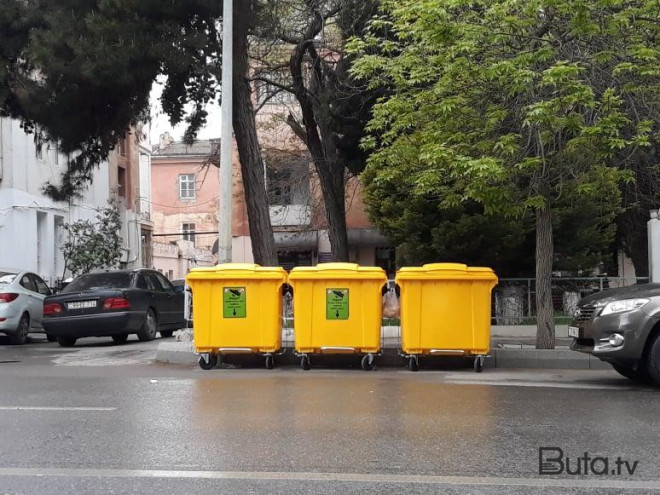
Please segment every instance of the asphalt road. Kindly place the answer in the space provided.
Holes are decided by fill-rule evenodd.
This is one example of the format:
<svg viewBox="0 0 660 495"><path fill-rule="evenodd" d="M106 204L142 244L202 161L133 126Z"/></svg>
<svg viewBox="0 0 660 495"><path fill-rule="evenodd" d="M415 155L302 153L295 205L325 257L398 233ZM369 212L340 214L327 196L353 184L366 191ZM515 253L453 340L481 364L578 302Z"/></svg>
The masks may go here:
<svg viewBox="0 0 660 495"><path fill-rule="evenodd" d="M266 370L261 368L203 371L197 368L155 364L157 342L115 345L108 339L87 339L71 350L41 341L21 347L6 346L0 341L0 494L217 493L422 493L660 493L660 390L632 385L612 371L556 371L488 370L478 375L469 370L407 372L403 370L318 369L305 372L297 368ZM608 474L539 476L539 447L560 447L574 470L578 456L608 457ZM629 464L615 475L617 456ZM601 472L605 461L598 460L593 468ZM625 471L637 461L634 475Z"/></svg>

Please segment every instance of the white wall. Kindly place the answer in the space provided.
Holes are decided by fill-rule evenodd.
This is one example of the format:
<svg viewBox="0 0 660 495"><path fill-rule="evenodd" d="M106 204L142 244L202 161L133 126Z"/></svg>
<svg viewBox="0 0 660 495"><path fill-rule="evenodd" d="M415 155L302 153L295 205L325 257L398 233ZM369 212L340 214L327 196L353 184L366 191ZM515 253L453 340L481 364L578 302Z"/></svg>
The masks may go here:
<svg viewBox="0 0 660 495"><path fill-rule="evenodd" d="M0 267L26 269L36 272L52 285L62 276L63 262L60 247L64 238L61 227L62 222L71 222L81 219L95 219L96 208L106 205L109 197L109 179L107 163L103 163L94 174L95 179L81 198L74 200L71 205L66 202L55 202L43 194L42 189L47 181L57 183L66 165L66 157L57 154L53 146L43 145L41 157L37 157L37 150L33 135L26 134L20 127L19 122L0 117Z"/></svg>

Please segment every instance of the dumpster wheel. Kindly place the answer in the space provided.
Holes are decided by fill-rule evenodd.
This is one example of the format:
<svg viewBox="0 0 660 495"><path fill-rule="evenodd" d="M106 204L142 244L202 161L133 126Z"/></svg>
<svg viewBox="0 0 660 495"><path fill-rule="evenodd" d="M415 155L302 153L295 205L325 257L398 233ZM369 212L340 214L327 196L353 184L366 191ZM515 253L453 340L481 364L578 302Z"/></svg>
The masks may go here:
<svg viewBox="0 0 660 495"><path fill-rule="evenodd" d="M409 357L408 366L410 370L410 371L417 372L419 369L419 357L414 355Z"/></svg>
<svg viewBox="0 0 660 495"><path fill-rule="evenodd" d="M363 356L363 357L361 361L361 366L363 370L368 371L373 369L374 367L374 355L370 353Z"/></svg>
<svg viewBox="0 0 660 495"><path fill-rule="evenodd" d="M210 370L216 367L218 363L218 356L214 354L205 354L200 356L198 363L201 369L206 370Z"/></svg>
<svg viewBox="0 0 660 495"><path fill-rule="evenodd" d="M303 370L309 370L311 369L311 365L309 357L306 355L302 355L300 365Z"/></svg>
<svg viewBox="0 0 660 495"><path fill-rule="evenodd" d="M480 355L475 358L474 363L474 368L475 372L480 373L481 373L483 369L483 365L485 360L485 356L481 355Z"/></svg>
<svg viewBox="0 0 660 495"><path fill-rule="evenodd" d="M274 368L274 358L272 354L267 354L265 357L265 365L268 370L270 370Z"/></svg>

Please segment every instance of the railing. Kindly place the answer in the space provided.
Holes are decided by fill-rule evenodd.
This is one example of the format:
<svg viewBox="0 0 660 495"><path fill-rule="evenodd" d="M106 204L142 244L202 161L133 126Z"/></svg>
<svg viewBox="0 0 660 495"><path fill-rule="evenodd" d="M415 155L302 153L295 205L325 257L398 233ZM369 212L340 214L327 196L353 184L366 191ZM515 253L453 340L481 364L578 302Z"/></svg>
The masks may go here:
<svg viewBox="0 0 660 495"><path fill-rule="evenodd" d="M492 299L492 308L493 324L502 325L536 325L536 280L529 278L506 278L500 280L493 292ZM552 297L556 323L568 323L572 318L579 302L585 296L611 288L625 287L637 283L649 282L647 278L639 278L635 279L616 277L586 277L582 278L552 278Z"/></svg>
<svg viewBox="0 0 660 495"><path fill-rule="evenodd" d="M272 206L269 207L271 222L273 226L308 226L311 221L311 207L307 205L298 205L290 204L292 205Z"/></svg>

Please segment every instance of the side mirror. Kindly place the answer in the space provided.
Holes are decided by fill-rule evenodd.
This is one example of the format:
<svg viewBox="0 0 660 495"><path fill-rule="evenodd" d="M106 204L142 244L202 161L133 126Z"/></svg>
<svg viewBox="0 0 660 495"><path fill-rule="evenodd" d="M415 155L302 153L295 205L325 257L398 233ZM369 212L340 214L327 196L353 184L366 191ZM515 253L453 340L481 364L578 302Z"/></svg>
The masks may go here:
<svg viewBox="0 0 660 495"><path fill-rule="evenodd" d="M181 285L176 285L178 286L174 286L174 293L183 293L185 290L185 286Z"/></svg>

